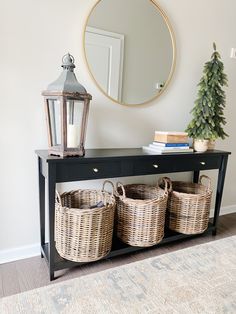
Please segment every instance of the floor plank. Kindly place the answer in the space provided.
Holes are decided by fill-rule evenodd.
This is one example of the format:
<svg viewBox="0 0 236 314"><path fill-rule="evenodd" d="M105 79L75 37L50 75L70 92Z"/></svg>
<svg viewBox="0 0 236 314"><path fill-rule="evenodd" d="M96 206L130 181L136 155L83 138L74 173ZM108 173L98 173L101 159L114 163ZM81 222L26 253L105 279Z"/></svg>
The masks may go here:
<svg viewBox="0 0 236 314"><path fill-rule="evenodd" d="M0 297L1 299L4 295L3 288L3 281L2 277L1 264L0 266Z"/></svg>
<svg viewBox="0 0 236 314"><path fill-rule="evenodd" d="M2 284L3 296L6 296L14 294L21 292L21 291L19 283L19 275L16 269L17 262L13 262L15 263L8 263L1 265L0 269L2 281Z"/></svg>
<svg viewBox="0 0 236 314"><path fill-rule="evenodd" d="M40 256L32 259L31 258L23 260L18 261L16 262L17 276L19 281L20 291L24 291L40 287L45 285L45 282L47 282L48 276L48 268L45 262L41 260Z"/></svg>
<svg viewBox="0 0 236 314"><path fill-rule="evenodd" d="M59 271L55 274L59 277L51 283L49 280L48 269L45 260L40 257L40 256L0 265L0 297L7 296L25 291L44 286L57 283L66 280L97 272L114 267L127 264L147 258L156 256L181 249L216 240L229 236L236 235L236 213L227 215L221 216L220 215L217 235L214 237L210 234L206 235L202 235L196 238L188 239L160 246L160 247L121 256L111 259L104 260L94 263L88 264L71 269Z"/></svg>

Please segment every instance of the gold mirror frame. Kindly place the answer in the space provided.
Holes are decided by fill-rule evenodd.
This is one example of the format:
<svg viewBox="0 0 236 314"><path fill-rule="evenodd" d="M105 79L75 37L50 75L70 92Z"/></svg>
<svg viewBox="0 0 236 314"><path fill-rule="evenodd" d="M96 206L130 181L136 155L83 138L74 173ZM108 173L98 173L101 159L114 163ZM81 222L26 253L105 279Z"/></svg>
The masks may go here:
<svg viewBox="0 0 236 314"><path fill-rule="evenodd" d="M168 78L165 83L165 87L156 95L148 100L144 102L136 104L129 104L121 102L113 98L106 93L101 87L95 78L90 68L88 60L86 55L85 38L86 29L88 22L89 19L92 13L95 8L102 0L97 0L97 1L93 6L90 11L86 19L84 28L83 33L83 49L85 62L89 71L90 76L99 90L107 97L112 101L118 104L126 106L141 106L150 103L161 96L165 91L168 87L171 80L172 79L176 64L176 42L173 29L168 18L166 14L160 6L155 0L148 0L146 1L150 1L152 5L154 5L163 18L166 24L170 34L172 44L173 54L171 69Z"/></svg>

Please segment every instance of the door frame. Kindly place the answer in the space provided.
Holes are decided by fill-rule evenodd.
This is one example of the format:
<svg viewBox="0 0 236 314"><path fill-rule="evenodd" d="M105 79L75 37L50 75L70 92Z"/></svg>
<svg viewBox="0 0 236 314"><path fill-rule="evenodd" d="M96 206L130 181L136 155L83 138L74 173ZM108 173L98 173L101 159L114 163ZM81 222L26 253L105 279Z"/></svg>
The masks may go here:
<svg viewBox="0 0 236 314"><path fill-rule="evenodd" d="M87 26L84 33L88 33L96 34L121 40L120 41L120 52L119 50L120 57L119 74L118 93L118 99L114 99L115 101L122 102L122 96L123 76L124 56L124 41L125 37L123 34L107 31L100 29L92 27ZM103 93L106 93L99 85L92 73L89 66L88 60L86 56L86 34L85 34L84 39L84 53L86 62L90 73L99 89L103 91ZM113 99L112 96L106 94L109 98Z"/></svg>

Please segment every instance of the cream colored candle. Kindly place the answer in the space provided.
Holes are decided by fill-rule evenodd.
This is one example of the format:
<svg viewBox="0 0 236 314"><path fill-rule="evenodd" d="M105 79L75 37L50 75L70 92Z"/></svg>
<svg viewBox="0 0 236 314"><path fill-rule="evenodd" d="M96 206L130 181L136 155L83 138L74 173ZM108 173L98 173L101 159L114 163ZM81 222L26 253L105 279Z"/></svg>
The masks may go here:
<svg viewBox="0 0 236 314"><path fill-rule="evenodd" d="M73 148L78 147L79 141L79 127L77 125L69 124L67 130L67 147Z"/></svg>

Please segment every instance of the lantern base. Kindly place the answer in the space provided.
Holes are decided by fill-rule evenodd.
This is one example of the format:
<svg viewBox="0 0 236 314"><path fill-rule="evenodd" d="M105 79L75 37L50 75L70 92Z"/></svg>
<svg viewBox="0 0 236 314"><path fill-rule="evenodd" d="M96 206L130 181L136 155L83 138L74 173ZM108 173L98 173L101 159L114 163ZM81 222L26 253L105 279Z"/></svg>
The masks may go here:
<svg viewBox="0 0 236 314"><path fill-rule="evenodd" d="M48 150L49 155L58 156L63 158L66 157L83 157L85 155L85 151L84 148L82 148L73 150L62 151L51 149Z"/></svg>

